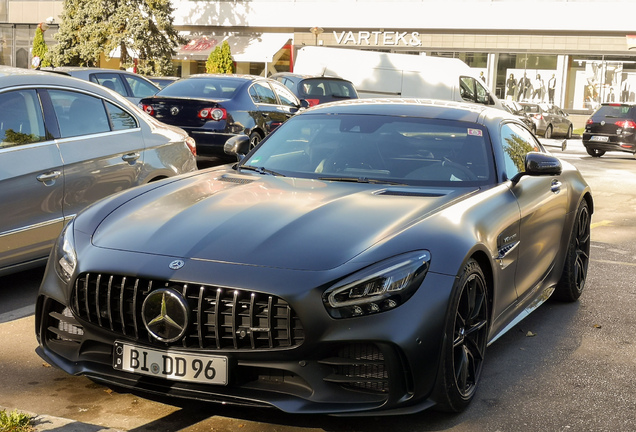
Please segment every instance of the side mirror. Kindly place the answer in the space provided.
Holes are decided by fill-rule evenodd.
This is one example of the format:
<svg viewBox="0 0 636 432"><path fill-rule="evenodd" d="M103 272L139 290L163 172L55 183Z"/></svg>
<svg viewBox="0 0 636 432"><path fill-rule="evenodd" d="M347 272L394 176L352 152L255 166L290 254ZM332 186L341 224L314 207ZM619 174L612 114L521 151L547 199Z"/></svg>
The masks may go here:
<svg viewBox="0 0 636 432"><path fill-rule="evenodd" d="M236 156L239 161L243 159L248 152L249 152L250 140L249 136L245 135L237 135L225 141L224 148L224 153L230 155Z"/></svg>
<svg viewBox="0 0 636 432"><path fill-rule="evenodd" d="M525 158L525 171L517 174L511 179L513 183L517 183L524 175L533 176L554 176L562 174L562 166L560 160L553 156L544 153L534 152L529 152Z"/></svg>

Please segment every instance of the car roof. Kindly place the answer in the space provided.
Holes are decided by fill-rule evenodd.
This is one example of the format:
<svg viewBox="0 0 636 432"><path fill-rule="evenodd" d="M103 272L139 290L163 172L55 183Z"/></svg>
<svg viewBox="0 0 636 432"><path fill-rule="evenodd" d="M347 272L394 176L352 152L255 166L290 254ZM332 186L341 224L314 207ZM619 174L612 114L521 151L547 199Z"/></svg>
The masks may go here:
<svg viewBox="0 0 636 432"><path fill-rule="evenodd" d="M67 87L81 90L96 94L100 96L121 101L126 99L115 92L112 92L104 87L92 82L64 74L30 69L26 69L9 66L0 66L0 89L9 87L20 86L28 86L41 87L54 86Z"/></svg>
<svg viewBox="0 0 636 432"><path fill-rule="evenodd" d="M299 74L291 72L280 72L270 76L270 78L283 77L292 78L296 78L301 80L308 79L319 79L336 80L341 81L352 82L348 80L337 76L323 75Z"/></svg>
<svg viewBox="0 0 636 432"><path fill-rule="evenodd" d="M247 81L268 80L270 79L260 76L245 74L214 74L206 73L204 74L194 74L187 77L183 77L182 79L203 79L207 78L234 79L241 79Z"/></svg>
<svg viewBox="0 0 636 432"><path fill-rule="evenodd" d="M301 115L324 114L348 114L371 115L391 115L440 119L484 123L484 118L495 119L511 119L517 121L515 116L501 109L477 104L440 100L410 99L351 99L349 100L321 104L306 110Z"/></svg>

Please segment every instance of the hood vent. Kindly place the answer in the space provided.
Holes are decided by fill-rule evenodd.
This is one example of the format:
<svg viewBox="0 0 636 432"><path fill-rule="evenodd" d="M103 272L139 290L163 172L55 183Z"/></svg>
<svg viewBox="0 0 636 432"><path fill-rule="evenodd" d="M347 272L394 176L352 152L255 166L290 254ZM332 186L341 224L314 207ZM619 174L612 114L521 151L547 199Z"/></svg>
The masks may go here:
<svg viewBox="0 0 636 432"><path fill-rule="evenodd" d="M387 189L381 191L376 194L379 195L398 196L409 197L442 197L448 194L444 192L438 192L419 190L388 189Z"/></svg>
<svg viewBox="0 0 636 432"><path fill-rule="evenodd" d="M227 176L223 176L218 179L220 181L237 184L248 184L253 182L255 180L251 179L239 178Z"/></svg>

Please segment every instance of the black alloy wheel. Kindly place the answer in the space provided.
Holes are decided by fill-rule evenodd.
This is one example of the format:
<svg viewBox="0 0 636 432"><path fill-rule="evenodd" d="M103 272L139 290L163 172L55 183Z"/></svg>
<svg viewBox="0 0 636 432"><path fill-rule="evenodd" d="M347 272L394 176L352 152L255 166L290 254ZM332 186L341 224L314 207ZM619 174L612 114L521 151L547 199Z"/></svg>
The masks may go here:
<svg viewBox="0 0 636 432"><path fill-rule="evenodd" d="M591 217L587 203L584 199L579 206L571 235L562 276L555 290L554 297L559 300L570 302L576 301L580 296L585 286L588 271L591 240L590 231Z"/></svg>
<svg viewBox="0 0 636 432"><path fill-rule="evenodd" d="M594 148L586 148L587 153L591 156L597 158L598 158L604 155L606 151Z"/></svg>
<svg viewBox="0 0 636 432"><path fill-rule="evenodd" d="M454 412L462 411L474 397L481 374L487 343L489 324L488 305L488 293L484 275L479 265L475 260L471 259L465 266L457 281L445 327L445 341L442 356L440 374L438 378L436 403L439 410Z"/></svg>

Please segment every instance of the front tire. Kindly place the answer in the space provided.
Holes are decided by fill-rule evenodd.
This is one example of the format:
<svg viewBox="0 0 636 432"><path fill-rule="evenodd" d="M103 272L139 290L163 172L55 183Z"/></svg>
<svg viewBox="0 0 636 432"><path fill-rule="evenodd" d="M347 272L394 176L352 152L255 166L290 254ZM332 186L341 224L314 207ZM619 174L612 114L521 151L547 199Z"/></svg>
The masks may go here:
<svg viewBox="0 0 636 432"><path fill-rule="evenodd" d="M554 297L558 300L569 302L576 301L580 296L584 288L587 276L589 262L590 244L590 227L591 217L587 203L584 199L579 206L567 250L563 273L554 293Z"/></svg>
<svg viewBox="0 0 636 432"><path fill-rule="evenodd" d="M459 412L465 409L474 397L481 374L486 347L489 326L488 303L488 292L484 275L479 265L474 259L470 259L466 264L460 274L454 287L449 310L447 314L445 325L445 339L443 345L435 397L438 410L450 412Z"/></svg>
<svg viewBox="0 0 636 432"><path fill-rule="evenodd" d="M544 136L544 138L549 139L552 137L552 130L553 130L551 125L548 125L548 126L545 131Z"/></svg>

